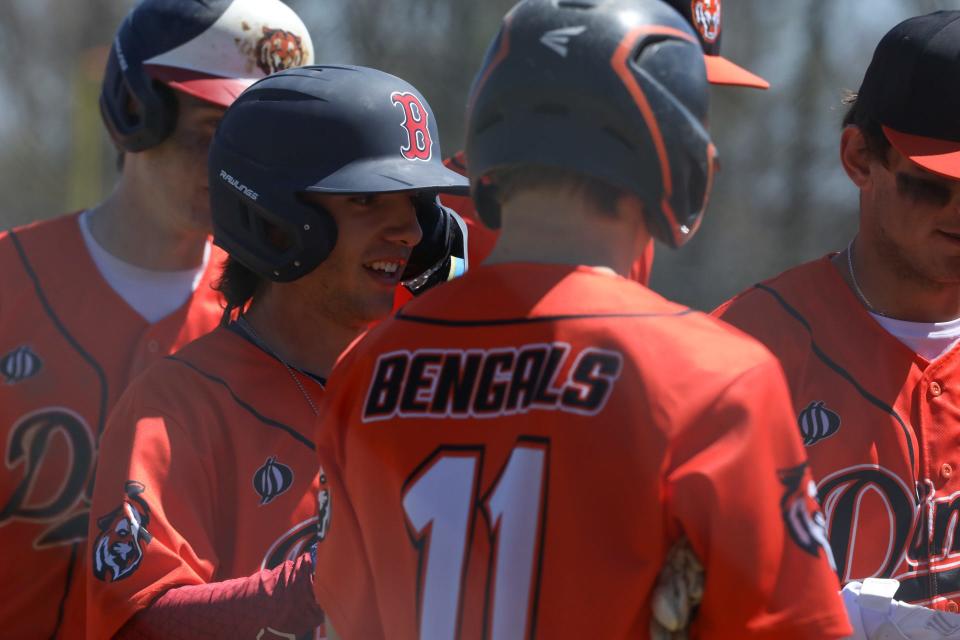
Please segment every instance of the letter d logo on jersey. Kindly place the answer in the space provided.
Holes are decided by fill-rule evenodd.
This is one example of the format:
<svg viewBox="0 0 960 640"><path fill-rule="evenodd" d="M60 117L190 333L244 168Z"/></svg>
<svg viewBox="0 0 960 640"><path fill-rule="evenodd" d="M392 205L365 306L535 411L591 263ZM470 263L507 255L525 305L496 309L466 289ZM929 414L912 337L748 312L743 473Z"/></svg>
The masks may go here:
<svg viewBox="0 0 960 640"><path fill-rule="evenodd" d="M406 160L417 161L429 161L432 157L433 142L429 128L429 114L417 96L408 92L394 92L391 96L391 100L394 105L399 105L403 110L404 119L402 125L407 135L407 143L401 147L401 153Z"/></svg>

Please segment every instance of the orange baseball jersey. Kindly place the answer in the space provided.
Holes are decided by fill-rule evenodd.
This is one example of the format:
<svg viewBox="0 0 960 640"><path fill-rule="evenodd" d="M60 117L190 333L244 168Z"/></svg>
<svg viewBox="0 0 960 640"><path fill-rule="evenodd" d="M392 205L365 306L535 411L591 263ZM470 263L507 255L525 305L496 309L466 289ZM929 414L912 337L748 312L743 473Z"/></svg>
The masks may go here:
<svg viewBox="0 0 960 640"><path fill-rule="evenodd" d="M828 256L790 270L733 298L714 313L762 341L781 361L789 383L797 427L804 441L825 514L830 540L842 582L870 577L895 578L901 583L897 599L956 612L960 594L960 543L956 516L960 503L960 441L960 349L956 347L932 363L924 360L877 324L856 298Z"/></svg>
<svg viewBox="0 0 960 640"><path fill-rule="evenodd" d="M840 638L850 632L822 542L824 535L779 365L761 346L707 316L669 302L633 281L587 267L516 264L483 266L416 299L361 340L335 368L318 424L320 522L315 590L335 629L346 638L646 638L651 617L650 595L669 548L684 533L705 565L705 593L694 628L704 638Z"/></svg>
<svg viewBox="0 0 960 640"><path fill-rule="evenodd" d="M248 340L234 325L217 329L152 367L132 384L114 409L103 437L92 510L88 583L87 631L90 638L109 638L132 616L170 588L245 577L299 556L316 540L316 454L309 435L315 412L283 364ZM306 376L297 377L314 404L322 395L322 385ZM265 637L283 637L282 629L266 633Z"/></svg>
<svg viewBox="0 0 960 640"><path fill-rule="evenodd" d="M71 636L82 632L83 593L82 565L98 441L108 413L132 377L153 362L215 327L222 309L210 283L223 254L217 250L212 254L211 267L193 297L178 311L151 325L121 299L102 278L85 246L76 214L0 233L0 435L4 464L0 466L0 545L5 559L0 564L0 635L13 638Z"/></svg>

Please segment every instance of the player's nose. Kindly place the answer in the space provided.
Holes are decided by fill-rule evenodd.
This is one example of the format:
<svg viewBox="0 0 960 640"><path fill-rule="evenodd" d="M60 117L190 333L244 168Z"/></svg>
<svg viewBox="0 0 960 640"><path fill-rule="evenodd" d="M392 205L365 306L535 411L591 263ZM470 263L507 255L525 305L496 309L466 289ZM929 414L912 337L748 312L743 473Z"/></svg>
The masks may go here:
<svg viewBox="0 0 960 640"><path fill-rule="evenodd" d="M409 194L390 194L386 199L385 214L388 222L384 235L389 241L400 245L412 247L416 245L421 241L423 234L417 216L413 200Z"/></svg>

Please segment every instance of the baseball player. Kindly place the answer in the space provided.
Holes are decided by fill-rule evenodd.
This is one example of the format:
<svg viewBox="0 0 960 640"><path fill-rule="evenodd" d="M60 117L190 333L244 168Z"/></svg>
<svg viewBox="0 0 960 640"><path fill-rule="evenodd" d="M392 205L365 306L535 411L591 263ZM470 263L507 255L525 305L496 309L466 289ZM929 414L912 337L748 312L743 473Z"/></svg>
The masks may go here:
<svg viewBox="0 0 960 640"><path fill-rule="evenodd" d="M110 197L92 209L0 233L0 448L0 545L4 555L0 576L0 636L11 638L48 638L82 634L83 590L81 582L90 499L99 438L110 410L131 378L153 362L216 326L221 313L218 295L210 289L222 252L210 246L205 167L207 143L225 107L247 86L266 73L312 60L312 45L304 25L290 9L276 0L144 0L122 21L111 50L100 99L104 121L124 159L119 179Z"/></svg>
<svg viewBox="0 0 960 640"><path fill-rule="evenodd" d="M840 163L860 193L859 230L844 250L789 270L744 292L719 308L715 314L761 340L780 360L788 378L797 425L807 448L841 582L874 577L901 581L896 599L949 612L958 611L960 584L956 506L960 490L957 397L960 379L955 367L960 329L960 223L956 220L960 189L960 130L956 119L960 94L952 80L960 71L960 11L944 11L905 20L883 37L845 118L840 143Z"/></svg>
<svg viewBox="0 0 960 640"><path fill-rule="evenodd" d="M684 18L660 0L609 0L600 4L525 0L508 13L476 79L469 99L466 156L477 212L502 235L489 258L462 278L430 291L372 330L346 354L333 373L316 430L320 460L316 595L337 633L347 638L646 638L655 626L651 594L672 546L685 535L703 566L702 601L690 631L706 638L839 638L849 633L801 444L795 433L780 365L759 345L711 318L665 300L626 276L651 236L677 248L697 229L710 186L715 152L705 126L708 90L700 44Z"/></svg>
<svg viewBox="0 0 960 640"><path fill-rule="evenodd" d="M720 55L720 48L722 37L722 0L664 0L682 15L690 23L697 35L704 53L704 59L708 81L715 85L727 85L763 89L769 89L769 82ZM496 242L498 231L484 227L477 214L470 197L444 197L444 203L459 213L470 227L470 256L475 264L481 263L492 250ZM650 242L641 256L634 262L630 277L645 285L649 283L654 256L654 243ZM445 161L446 166L462 174L467 175L466 161L462 150Z"/></svg>
<svg viewBox="0 0 960 640"><path fill-rule="evenodd" d="M91 638L190 637L269 638L311 637L324 618L311 592L313 565L308 552L316 540L318 476L312 430L328 375L338 356L367 326L390 313L398 283L436 282L437 264L453 275L447 242L455 218L438 204L437 193L465 191L467 179L443 167L435 117L423 95L403 80L371 68L319 65L278 73L251 86L228 110L210 147L209 176L215 241L230 254L219 285L232 320L150 368L129 387L112 414L103 437L90 528L88 633Z"/></svg>

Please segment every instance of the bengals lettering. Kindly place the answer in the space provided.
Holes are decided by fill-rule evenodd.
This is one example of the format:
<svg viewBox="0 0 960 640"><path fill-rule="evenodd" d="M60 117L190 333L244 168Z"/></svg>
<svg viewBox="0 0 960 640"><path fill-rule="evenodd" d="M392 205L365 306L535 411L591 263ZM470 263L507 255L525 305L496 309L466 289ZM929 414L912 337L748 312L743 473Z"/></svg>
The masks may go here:
<svg viewBox="0 0 960 640"><path fill-rule="evenodd" d="M367 393L362 418L365 423L396 417L490 417L523 413L533 410L556 410L585 415L595 415L603 409L621 372L622 357L621 353L591 347L574 354L570 344L555 343L551 344L530 344L519 347L484 350L438 350L396 351L379 356Z"/></svg>

